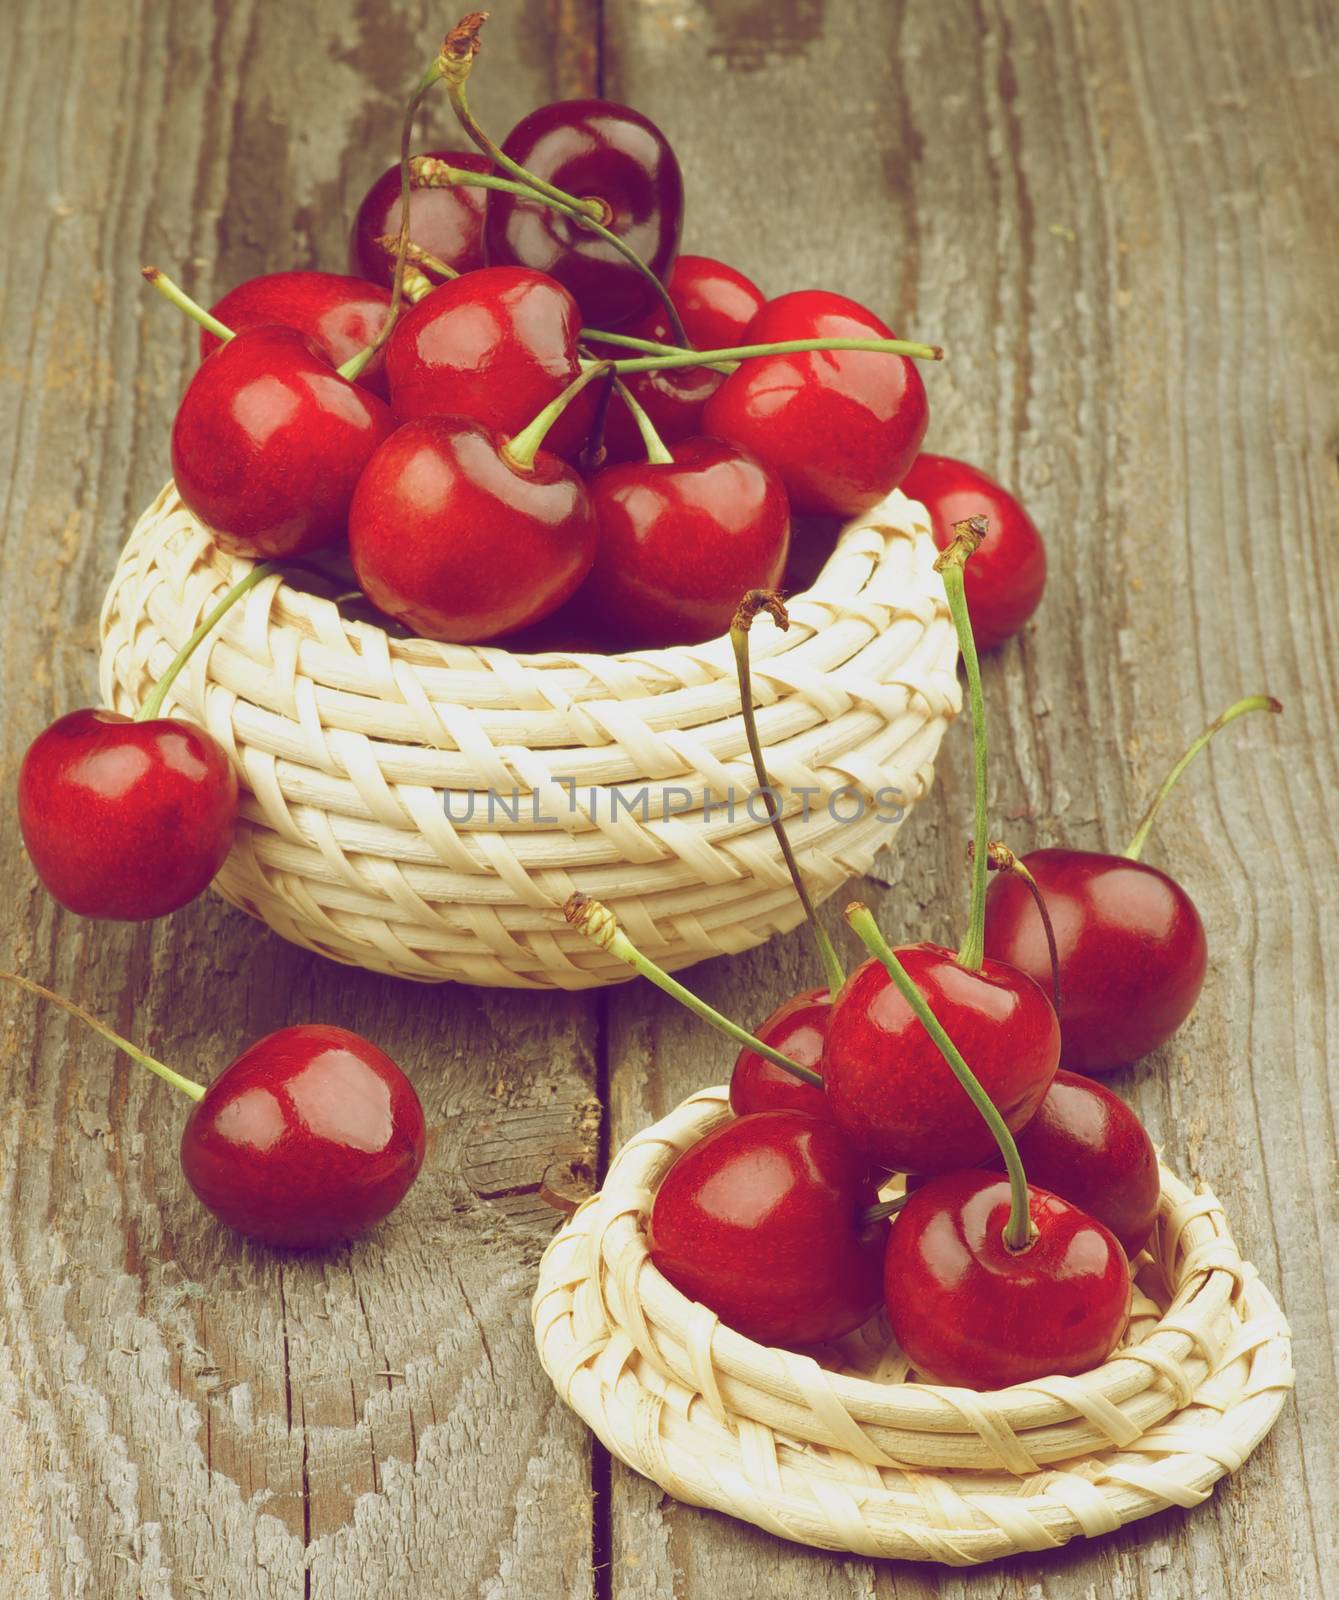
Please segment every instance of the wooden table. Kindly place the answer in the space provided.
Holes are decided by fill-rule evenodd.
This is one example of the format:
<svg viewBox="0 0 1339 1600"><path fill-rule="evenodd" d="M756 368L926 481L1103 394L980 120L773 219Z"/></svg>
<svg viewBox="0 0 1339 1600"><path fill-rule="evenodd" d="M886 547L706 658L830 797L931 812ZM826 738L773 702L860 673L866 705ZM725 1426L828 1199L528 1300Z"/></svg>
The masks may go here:
<svg viewBox="0 0 1339 1600"><path fill-rule="evenodd" d="M1120 845L1172 755L1223 704L1266 687L1288 702L1284 720L1240 723L1183 786L1151 849L1195 894L1211 933L1212 965L1199 1012L1165 1051L1118 1078L1177 1167L1225 1196L1244 1247L1285 1301L1297 1340L1299 1395L1257 1457L1196 1514L1169 1513L1096 1543L973 1573L829 1559L668 1500L609 1459L553 1397L530 1345L527 1299L551 1217L532 1190L551 1151L605 1154L696 1086L724 1078L730 1052L645 985L578 997L415 987L348 971L292 948L212 898L154 926L97 925L60 913L35 883L4 805L5 962L59 987L182 1068L208 1076L249 1039L294 1019L336 1020L373 1036L412 1072L435 1132L421 1182L378 1237L318 1260L280 1259L227 1238L192 1204L175 1159L182 1104L73 1023L6 992L0 1154L0 1483L0 1592L88 1597L663 1597L1286 1597L1339 1595L1333 1078L1325 1058L1339 1033L1336 789L1339 285L1336 13L1321 0L973 4L959 0L532 0L498 8L473 85L475 109L499 132L535 102L598 91L638 104L666 128L687 170L690 246L731 259L774 292L821 282L866 300L904 331L945 341L951 360L929 375L935 446L979 461L1019 488L1047 536L1053 569L1040 621L988 665L995 819L1014 844ZM51 717L94 696L97 609L121 540L166 475L169 419L194 359L195 332L141 289L141 262L178 270L205 298L254 273L290 265L342 267L346 218L394 147L400 102L452 18L419 1L10 0L0 67L3 375L5 793L27 743ZM948 937L965 910L966 727L948 739L938 788L861 890L901 934ZM814 969L802 934L693 976L713 1002L753 1018ZM448 127L437 101L420 142Z"/></svg>

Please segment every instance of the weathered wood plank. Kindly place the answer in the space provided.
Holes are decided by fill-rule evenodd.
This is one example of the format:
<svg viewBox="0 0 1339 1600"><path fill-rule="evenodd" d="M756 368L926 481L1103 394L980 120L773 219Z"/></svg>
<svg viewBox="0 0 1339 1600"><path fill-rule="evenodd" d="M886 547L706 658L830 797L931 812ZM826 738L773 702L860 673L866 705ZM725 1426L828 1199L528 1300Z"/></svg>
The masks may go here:
<svg viewBox="0 0 1339 1600"><path fill-rule="evenodd" d="M183 1107L76 1027L5 992L0 1163L0 1468L12 1492L0 1539L0 1587L8 1596L336 1597L355 1592L417 1600L426 1593L585 1595L591 1591L589 1440L555 1401L532 1353L527 1307L542 1236L534 1215L475 1179L480 1149L508 1150L511 1179L546 1147L594 1157L599 1118L591 1000L425 989L350 973L297 951L212 900L147 929L93 925L59 914L32 882L9 804L0 809L0 857L13 904L2 959L79 998L183 1067L207 1076L254 1036L303 1017L337 1020L375 1038L412 1073L434 1132L425 1171L406 1204L376 1237L325 1257L281 1260L222 1237L194 1206L175 1161ZM396 150L400 103L449 20L422 3L193 6L59 0L9 8L2 64L3 205L22 222L23 246L0 261L0 304L7 329L0 417L5 517L3 786L10 793L23 748L46 720L96 692L96 612L121 539L165 475L171 411L193 363L194 331L143 293L136 268L154 259L207 298L245 275L286 265L343 267L346 222L363 187ZM533 102L594 86L594 34L584 0L532 6L531 29L498 28L476 99L502 129ZM551 60L543 42L563 25L570 43ZM450 115L436 105L426 126L439 138Z"/></svg>
<svg viewBox="0 0 1339 1600"><path fill-rule="evenodd" d="M690 179L689 245L732 259L773 292L820 282L864 298L910 335L944 339L952 359L930 377L934 446L973 459L1019 487L1049 539L1053 576L1038 623L988 667L995 818L1012 842L1119 846L1173 752L1224 703L1266 685L1289 704L1283 724L1240 726L1186 785L1152 849L1194 893L1210 931L1213 965L1198 1014L1164 1053L1119 1078L1177 1167L1205 1178L1228 1200L1242 1244L1281 1292L1296 1332L1301 1401L1245 1470L1193 1516L1172 1512L1097 1544L970 1574L829 1560L686 1507L614 1465L611 1549L613 1595L1034 1596L1332 1595L1338 1482L1327 1443L1337 1422L1333 1358L1334 1082L1327 1061L1339 996L1324 967L1339 904L1334 823L1325 799L1335 784L1336 339L1331 314L1339 273L1313 220L1334 215L1339 168L1327 76L1336 63L1333 18L1316 6L887 4L880 0L615 4L607 7L607 92L643 106L674 139ZM857 886L900 936L947 937L965 911L962 854L970 807L965 729L948 740L940 788L908 826L881 876ZM722 1079L731 1054L656 994L620 992L610 1019L610 1109L615 1144L701 1084ZM716 1005L754 1019L816 971L800 932L758 954L692 974Z"/></svg>

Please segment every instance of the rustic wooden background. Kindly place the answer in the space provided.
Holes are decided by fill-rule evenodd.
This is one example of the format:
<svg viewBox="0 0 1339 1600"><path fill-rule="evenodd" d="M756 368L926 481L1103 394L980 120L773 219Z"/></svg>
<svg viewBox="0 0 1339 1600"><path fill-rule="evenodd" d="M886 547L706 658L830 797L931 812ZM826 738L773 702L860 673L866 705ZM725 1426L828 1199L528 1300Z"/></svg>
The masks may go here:
<svg viewBox="0 0 1339 1600"><path fill-rule="evenodd" d="M1151 851L1191 887L1211 932L1212 966L1199 1012L1167 1050L1120 1079L1175 1163L1227 1197L1243 1244L1284 1300L1296 1334L1300 1393L1258 1455L1198 1513L1164 1515L1100 1542L967 1574L826 1558L684 1506L610 1462L551 1396L531 1348L526 1302L550 1218L530 1191L550 1151L599 1159L629 1133L727 1069L728 1051L644 986L579 998L414 987L334 968L209 899L154 927L95 925L61 914L34 884L8 803L0 811L5 960L77 997L181 1067L208 1075L260 1032L302 1018L340 1021L380 1041L414 1075L435 1132L422 1180L380 1236L322 1260L280 1260L223 1237L190 1201L175 1156L182 1104L60 1016L4 994L0 1160L0 1591L40 1597L607 1597L611 1600L970 1596L1052 1600L1339 1595L1334 1117L1327 1053L1339 1036L1339 887L1335 829L1339 394L1339 139L1334 92L1339 18L1328 0L498 0L472 98L495 131L546 98L602 91L642 106L673 138L690 180L689 246L733 260L771 290L832 284L952 352L930 378L934 445L980 462L1019 488L1048 537L1053 575L1039 622L989 666L996 816L1011 841L1120 845L1172 753L1224 703L1266 687L1288 702L1284 720L1240 723L1183 788ZM170 414L193 363L194 333L140 287L142 261L178 270L206 298L250 274L291 265L342 267L346 217L394 146L399 103L453 17L420 0L3 0L0 57L0 316L4 790L41 725L95 693L96 612L122 538L166 475ZM864 892L899 933L946 937L963 912L967 739L949 738L940 785ZM694 974L713 1001L753 1018L813 970L803 936Z"/></svg>

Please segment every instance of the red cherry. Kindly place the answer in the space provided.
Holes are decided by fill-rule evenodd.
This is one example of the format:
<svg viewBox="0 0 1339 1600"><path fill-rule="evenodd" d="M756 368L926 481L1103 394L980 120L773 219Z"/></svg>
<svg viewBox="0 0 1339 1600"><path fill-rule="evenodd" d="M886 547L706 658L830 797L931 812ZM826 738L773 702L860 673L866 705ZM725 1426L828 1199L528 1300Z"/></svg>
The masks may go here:
<svg viewBox="0 0 1339 1600"><path fill-rule="evenodd" d="M833 1002L824 1057L824 1081L836 1123L869 1159L897 1172L938 1173L979 1163L996 1149L994 1137L936 1046L879 961L871 959L855 970ZM925 943L898 948L896 955L1012 1132L1023 1127L1036 1110L1054 1075L1060 1051L1060 1030L1047 994L1032 978L1000 961L986 960L979 971L962 966L948 949Z"/></svg>
<svg viewBox="0 0 1339 1600"><path fill-rule="evenodd" d="M209 356L194 375L177 412L172 431L172 470L183 502L226 550L254 557L289 557L320 547L344 535L350 499L364 465L395 424L385 403L341 377L307 338L290 329L275 326L246 329Z"/></svg>
<svg viewBox="0 0 1339 1600"><path fill-rule="evenodd" d="M85 916L138 921L165 915L200 895L214 877L231 848L238 807L238 782L225 750L205 730L186 721L164 718L135 722L110 710L82 709L63 716L37 737L24 756L18 783L19 822L25 846L42 883L64 907Z"/></svg>
<svg viewBox="0 0 1339 1600"><path fill-rule="evenodd" d="M362 1233L386 1216L404 1196L417 1176L426 1147L423 1108L411 1083L389 1057L361 1036L338 1027L309 1024L282 1028L251 1045L213 1081L191 1111L182 1134L180 1153L183 1171L195 1195L225 1226L275 1247L301 1248L325 1245Z"/></svg>
<svg viewBox="0 0 1339 1600"><path fill-rule="evenodd" d="M690 340L701 351L741 344L745 332L765 303L765 297L753 282L736 269L714 258L685 254L676 259L666 285ZM659 338L653 333L641 334L639 325L626 329L630 333L650 339Z"/></svg>
<svg viewBox="0 0 1339 1600"><path fill-rule="evenodd" d="M831 1119L831 1108L823 1090L799 1079L752 1049L744 1048L737 1057L730 1081L730 1104L737 1116L764 1111L787 1109ZM832 997L826 988L801 992L787 1000L755 1030L755 1037L799 1064L821 1074Z"/></svg>
<svg viewBox="0 0 1339 1600"><path fill-rule="evenodd" d="M234 331L273 324L294 329L308 338L327 357L331 366L338 367L374 341L384 322L390 304L391 294L376 281L324 272L293 270L258 276L235 286L212 307L212 314ZM384 352L378 351L356 382L384 398L387 391L384 370ZM219 337L203 328L199 340L201 359L219 347Z"/></svg>
<svg viewBox="0 0 1339 1600"><path fill-rule="evenodd" d="M400 422L437 416L463 417L504 434L516 433L578 376L579 307L563 287L541 274L521 268L501 267L479 270L434 290L401 318L385 349L393 409ZM568 458L580 450L588 434L595 404L594 390L587 390L568 407L546 440L546 449Z"/></svg>
<svg viewBox="0 0 1339 1600"><path fill-rule="evenodd" d="M650 1218L649 1241L653 1264L682 1294L707 1306L739 1333L765 1344L808 1345L838 1337L863 1323L878 1305L887 1221L865 1222L861 1213L878 1199L864 1163L831 1122L784 1109L750 1115L719 1126L680 1156L659 1186Z"/></svg>
<svg viewBox="0 0 1339 1600"><path fill-rule="evenodd" d="M1060 971L1062 1060L1071 1071L1104 1072L1132 1063L1165 1043L1190 1014L1200 993L1208 960L1203 924L1189 895L1167 874L1140 861L1106 853L1054 848L1036 851L1021 859L1037 882L1054 927ZM989 954L1049 984L1050 962L1041 919L1023 883L1004 873L992 883L987 900L985 935Z"/></svg>
<svg viewBox="0 0 1339 1600"><path fill-rule="evenodd" d="M409 207L411 242L463 275L484 266L482 231L488 190L464 186L412 188ZM394 261L377 241L382 237L398 235L401 219L399 163L384 171L368 189L357 210L349 242L350 270L388 289L393 285ZM438 150L427 153L454 167L480 173L492 172L492 163L482 153ZM422 270L433 283L447 281L425 266Z"/></svg>
<svg viewBox="0 0 1339 1600"><path fill-rule="evenodd" d="M608 100L576 99L539 107L515 126L502 146L503 152L533 175L578 199L604 202L604 226L624 241L663 283L677 254L683 214L683 183L678 161L661 131L641 113ZM589 324L608 329L644 312L657 302L654 287L613 247L560 212L507 193L491 194L485 222L485 246L489 263L529 267L558 279L576 297Z"/></svg>
<svg viewBox="0 0 1339 1600"><path fill-rule="evenodd" d="M1029 1189L1028 1209L1036 1237L1018 1253L1008 1249L1003 1236L1010 1212L1009 1182L978 1171L959 1171L938 1178L915 1191L894 1223L885 1258L885 1291L891 1327L904 1353L920 1375L934 1382L979 1390L997 1389L1054 1375L1077 1375L1100 1365L1117 1346L1128 1320L1132 1286L1126 1256L1111 1231L1076 1207L1044 1190Z"/></svg>
<svg viewBox="0 0 1339 1600"><path fill-rule="evenodd" d="M867 351L825 351L756 357L744 361L708 401L704 417L705 431L737 442L753 452L781 477L796 511L851 516L871 508L901 482L917 453L929 419L925 391L913 362L905 357ZM768 301L746 330L743 343L766 343L805 338L891 338L890 330L867 309L841 295L809 289Z"/></svg>
<svg viewBox="0 0 1339 1600"><path fill-rule="evenodd" d="M458 418L427 418L402 425L380 448L365 468L354 496L349 519L349 553L361 587L379 608L427 637L463 643L487 639L525 627L552 612L574 592L593 562L598 530L591 500L579 475L557 457L541 450L528 470L514 464L505 453L506 438L490 429Z"/></svg>
<svg viewBox="0 0 1339 1600"><path fill-rule="evenodd" d="M750 588L772 586L780 580L789 546L789 505L778 479L746 451L718 439L695 438L673 446L673 462L630 462L606 468L591 479L590 490L599 526L599 543L594 565L582 593L582 605L613 636L646 647L698 643L727 631L741 595Z"/></svg>
<svg viewBox="0 0 1339 1600"><path fill-rule="evenodd" d="M1020 631L1040 603L1046 579L1046 553L1041 537L1022 505L1006 490L974 466L948 457L923 453L918 456L900 485L904 494L926 505L936 545L942 550L952 541L954 525L981 514L987 518L989 530L964 571L965 590L977 649L992 649Z"/></svg>

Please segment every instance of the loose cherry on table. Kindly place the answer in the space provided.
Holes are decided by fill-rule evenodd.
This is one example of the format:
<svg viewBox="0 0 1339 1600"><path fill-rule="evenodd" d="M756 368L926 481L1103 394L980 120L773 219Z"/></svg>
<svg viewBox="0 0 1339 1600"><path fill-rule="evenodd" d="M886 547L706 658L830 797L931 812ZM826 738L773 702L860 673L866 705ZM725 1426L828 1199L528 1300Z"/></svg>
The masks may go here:
<svg viewBox="0 0 1339 1600"><path fill-rule="evenodd" d="M901 482L919 450L929 417L924 387L913 363L906 358L864 350L836 350L775 355L745 360L711 396L704 414L704 431L744 445L780 475L796 511L852 517L874 506ZM747 345L814 338L892 338L891 332L875 315L853 300L818 289L787 294L764 304L742 337Z"/></svg>
<svg viewBox="0 0 1339 1600"><path fill-rule="evenodd" d="M949 546L955 525L980 514L988 520L988 531L965 574L967 604L978 649L991 650L1019 631L1039 606L1046 580L1046 551L1039 532L1019 501L982 471L954 458L921 452L900 484L903 493L926 506L936 544L941 550Z"/></svg>
<svg viewBox="0 0 1339 1600"><path fill-rule="evenodd" d="M765 1344L810 1345L836 1338L865 1322L879 1303L887 1222L867 1215L877 1196L866 1165L830 1121L787 1109L744 1116L718 1127L680 1156L660 1183L651 1211L648 1242L654 1266L681 1292L711 1309L736 1331Z"/></svg>
<svg viewBox="0 0 1339 1600"><path fill-rule="evenodd" d="M1055 929L1062 1000L1061 1060L1072 1071L1100 1074L1132 1063L1164 1044L1189 1016L1201 991L1207 964L1207 945L1203 925L1191 897L1173 878L1139 859L1157 810L1187 765L1218 729L1250 710L1282 710L1278 700L1255 695L1234 704L1200 735L1166 778L1124 855L1063 848L1040 849L1021 858L1035 879ZM1023 886L1005 874L990 887L985 920L985 947L992 955L1041 980L1050 962L1040 916Z"/></svg>
<svg viewBox="0 0 1339 1600"><path fill-rule="evenodd" d="M425 636L460 643L489 639L532 625L564 604L592 567L598 535L593 504L580 475L559 457L538 448L566 405L609 369L598 364L588 369L512 439L489 427L458 417L425 418L404 424L376 452L360 477L349 514L349 552L360 586L376 606Z"/></svg>
<svg viewBox="0 0 1339 1600"><path fill-rule="evenodd" d="M61 905L83 916L126 921L149 920L175 911L202 893L216 875L232 845L238 811L238 782L227 752L206 730L181 718L159 716L170 687L196 649L240 597L273 574L270 567L260 565L230 589L185 642L133 720L112 710L85 708L63 715L36 738L24 756L18 780L18 817L25 846L41 882Z"/></svg>
<svg viewBox="0 0 1339 1600"><path fill-rule="evenodd" d="M288 1026L257 1040L206 1086L187 1078L142 1051L80 1007L24 977L0 971L0 978L60 1006L195 1102L181 1134L180 1159L184 1175L200 1202L228 1228L276 1248L317 1248L355 1237L380 1221L400 1203L420 1171L426 1143L423 1109L413 1086L397 1065L370 1041L343 1028L318 1024Z"/></svg>
<svg viewBox="0 0 1339 1600"><path fill-rule="evenodd" d="M458 275L484 267L483 226L488 190L463 186L438 188L414 188L411 194L409 235L414 245L446 264ZM401 175L398 164L387 169L369 188L358 208L349 240L350 270L388 289L393 283L394 262L380 241L399 232L401 217L400 193ZM427 155L468 171L486 174L493 165L483 154L436 149ZM447 282L447 276L428 267L426 274L433 283Z"/></svg>

